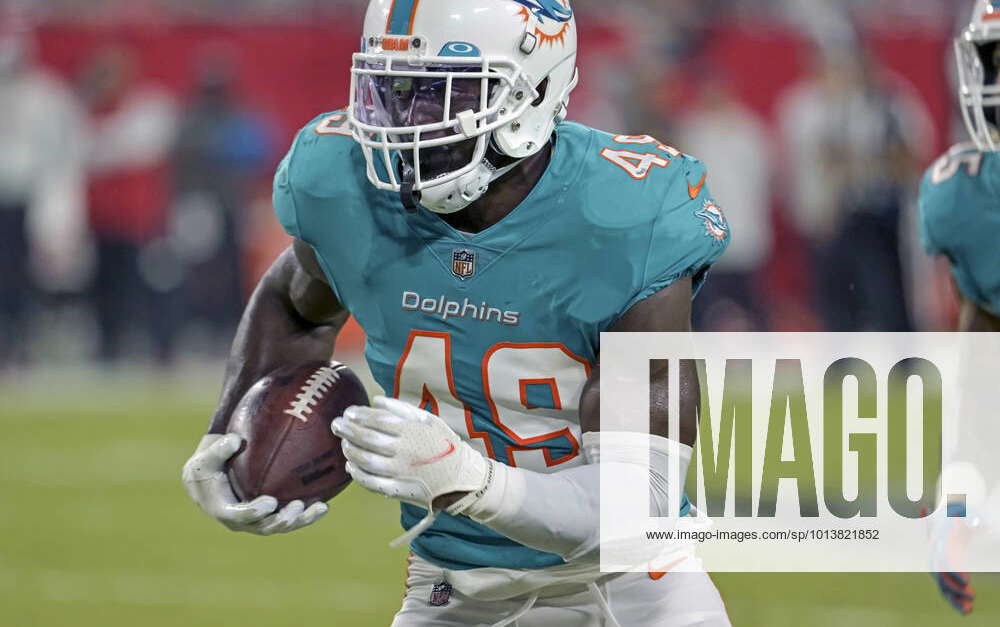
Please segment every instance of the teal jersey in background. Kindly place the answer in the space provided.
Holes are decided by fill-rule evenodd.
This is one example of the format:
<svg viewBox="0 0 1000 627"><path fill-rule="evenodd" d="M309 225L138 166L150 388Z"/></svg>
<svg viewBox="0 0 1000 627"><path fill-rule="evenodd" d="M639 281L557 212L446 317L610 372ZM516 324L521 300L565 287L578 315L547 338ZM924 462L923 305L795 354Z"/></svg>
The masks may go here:
<svg viewBox="0 0 1000 627"><path fill-rule="evenodd" d="M946 256L949 260L952 274L963 296L994 315L1000 314L1000 198L1000 156L996 153L982 153L971 143L956 145L930 168L922 181L919 204L921 232L925 248L929 254Z"/></svg>
<svg viewBox="0 0 1000 627"><path fill-rule="evenodd" d="M700 285L707 271L729 244L729 228L721 211L708 195L703 164L647 137L615 137L571 122L558 125L552 159L540 182L524 202L498 224L476 235L461 234L425 208L411 214L403 209L397 194L377 190L367 180L363 155L349 134L342 111L318 117L301 131L276 175L274 201L277 214L287 233L312 245L336 294L367 334L366 357L374 376L386 393L434 412L478 451L506 464L548 473L581 464L578 398L599 357L599 336L633 305L686 276ZM415 553L446 568L542 568L563 563L559 556L524 547L465 517L443 515L410 546ZM423 509L403 504L402 523L408 529L425 516Z"/></svg>

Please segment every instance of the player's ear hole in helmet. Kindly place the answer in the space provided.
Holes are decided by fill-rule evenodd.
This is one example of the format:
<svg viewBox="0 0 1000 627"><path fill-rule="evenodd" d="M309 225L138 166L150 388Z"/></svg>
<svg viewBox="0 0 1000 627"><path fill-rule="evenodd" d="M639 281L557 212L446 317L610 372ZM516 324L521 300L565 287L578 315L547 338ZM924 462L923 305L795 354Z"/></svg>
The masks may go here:
<svg viewBox="0 0 1000 627"><path fill-rule="evenodd" d="M550 80L547 76L539 85L536 89L537 89L539 95L536 99L532 104L533 107L537 108L542 105L546 98Z"/></svg>

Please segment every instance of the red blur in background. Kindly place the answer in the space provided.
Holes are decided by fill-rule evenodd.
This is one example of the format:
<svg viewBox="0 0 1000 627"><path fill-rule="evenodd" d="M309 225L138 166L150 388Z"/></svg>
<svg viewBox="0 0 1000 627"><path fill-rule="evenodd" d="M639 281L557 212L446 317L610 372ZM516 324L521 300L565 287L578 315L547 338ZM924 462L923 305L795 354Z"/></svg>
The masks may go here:
<svg viewBox="0 0 1000 627"><path fill-rule="evenodd" d="M360 14L348 14L348 18L307 23L160 23L100 24L50 23L39 27L40 58L43 64L73 83L90 55L110 46L124 46L136 52L141 76L170 90L183 102L194 87L200 57L207 47L225 47L237 62L237 92L242 102L271 120L280 136L281 151L290 144L296 130L319 113L343 107L348 102L350 58L357 46L362 20ZM723 67L734 93L763 119L773 133L777 132L779 94L807 75L813 47L801 33L768 20L748 21L745 17L713 27L709 43L699 53L703 60L680 72L681 85L669 85L674 102L695 102L702 67ZM908 83L917 92L931 115L934 127L934 154L942 152L950 142L951 94L945 67L950 34L944 28L939 31L869 30L862 35L881 65ZM785 216L776 194L772 222L778 244L765 272L771 295L804 301L809 280L802 243ZM600 77L588 76L588 66L606 62L609 54L633 59L639 51L628 49L635 39L619 24L594 22L581 17L581 85L573 101L584 103L602 97ZM288 241L273 218L257 217L259 225L244 247L251 271L245 282L248 290ZM265 178L255 184L259 216L267 216L270 180ZM358 345L362 336L354 325L345 335L349 344ZM606 129L626 133L647 132L643 129ZM282 155L280 151L270 157L275 165ZM630 71L623 61L621 72ZM778 319L775 330L782 330Z"/></svg>

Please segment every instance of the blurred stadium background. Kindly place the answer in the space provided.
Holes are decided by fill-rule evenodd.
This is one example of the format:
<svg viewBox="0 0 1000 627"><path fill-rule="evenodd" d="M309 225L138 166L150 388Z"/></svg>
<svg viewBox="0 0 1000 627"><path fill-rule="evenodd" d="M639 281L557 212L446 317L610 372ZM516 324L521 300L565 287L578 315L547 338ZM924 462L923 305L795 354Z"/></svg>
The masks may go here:
<svg viewBox="0 0 1000 627"><path fill-rule="evenodd" d="M226 533L189 504L179 482L180 469L207 424L221 380L225 353L249 289L287 241L270 213L270 177L296 129L320 112L342 107L347 99L349 57L358 39L364 0L10 0L0 5L0 423L0 624L15 626L285 625L317 622L364 627L387 624L402 596L404 553L385 548L398 527L396 506L353 488L336 500L325 524L285 537L263 539ZM581 27L581 83L570 117L610 131L652 134L708 162L714 191L733 223L736 241L697 305L700 330L940 330L953 328L957 307L944 269L921 253L914 223L915 182L930 161L963 134L957 121L950 70L950 40L972 5L962 0L575 0ZM721 575L716 577L737 626L996 625L1000 616L1000 579L977 576L980 601L974 616L962 620L945 605L927 575ZM361 370L362 334L354 327L339 340L337 355Z"/></svg>

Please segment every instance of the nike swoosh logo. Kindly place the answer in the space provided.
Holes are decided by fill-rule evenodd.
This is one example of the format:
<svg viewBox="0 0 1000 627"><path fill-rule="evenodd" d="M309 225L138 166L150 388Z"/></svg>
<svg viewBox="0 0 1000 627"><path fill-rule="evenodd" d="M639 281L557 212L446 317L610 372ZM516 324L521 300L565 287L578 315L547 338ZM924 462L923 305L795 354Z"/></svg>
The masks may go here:
<svg viewBox="0 0 1000 627"><path fill-rule="evenodd" d="M707 178L707 173L704 173L699 183L695 186L692 186L688 181L688 189L689 195L691 199L696 199L699 195L706 182Z"/></svg>
<svg viewBox="0 0 1000 627"><path fill-rule="evenodd" d="M672 569L687 558L680 558L674 562L667 566L667 567L664 571L654 572L648 572L650 579L654 580L659 580L665 576Z"/></svg>
<svg viewBox="0 0 1000 627"><path fill-rule="evenodd" d="M454 453L457 449L454 443L449 442L447 450L435 456L425 460L416 461L411 463L411 467L423 466L435 463L445 458Z"/></svg>

